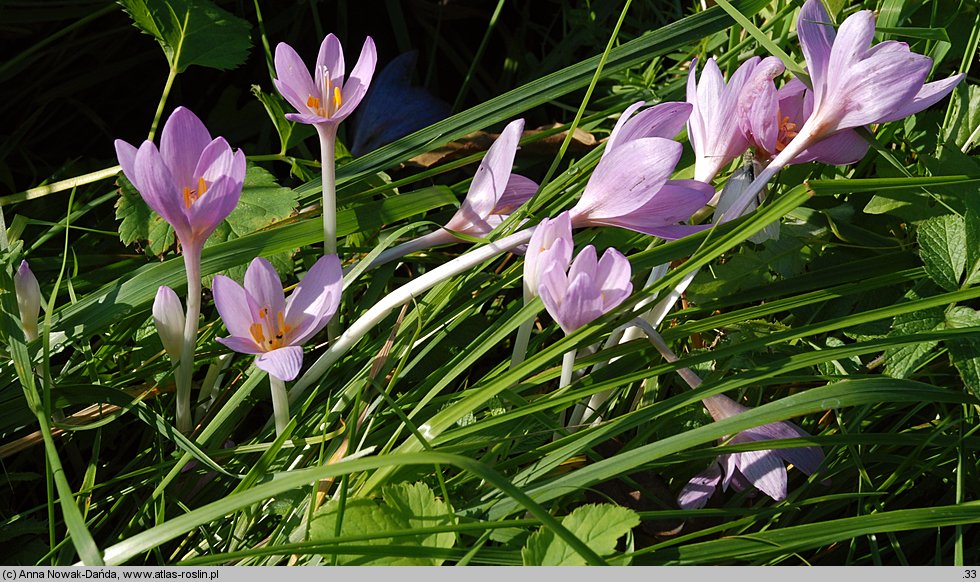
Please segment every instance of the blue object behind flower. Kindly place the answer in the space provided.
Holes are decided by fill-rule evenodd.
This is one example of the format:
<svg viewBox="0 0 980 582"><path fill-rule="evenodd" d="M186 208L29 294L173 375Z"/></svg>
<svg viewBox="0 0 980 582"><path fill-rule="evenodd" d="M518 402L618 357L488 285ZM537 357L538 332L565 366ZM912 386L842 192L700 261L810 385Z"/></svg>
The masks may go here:
<svg viewBox="0 0 980 582"><path fill-rule="evenodd" d="M450 106L424 89L411 86L411 76L417 63L418 53L413 50L400 55L386 65L374 80L364 100L353 119L355 127L350 151L357 157L448 117L450 113Z"/></svg>

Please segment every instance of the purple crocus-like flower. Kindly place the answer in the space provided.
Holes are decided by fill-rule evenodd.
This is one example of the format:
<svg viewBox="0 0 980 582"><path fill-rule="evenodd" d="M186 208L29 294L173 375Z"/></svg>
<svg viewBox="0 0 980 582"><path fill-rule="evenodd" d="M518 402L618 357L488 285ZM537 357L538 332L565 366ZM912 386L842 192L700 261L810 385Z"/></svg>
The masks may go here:
<svg viewBox="0 0 980 582"><path fill-rule="evenodd" d="M568 212L563 212L553 219L545 218L535 228L525 252L523 282L525 303L538 295L543 268L554 268L563 271L567 270L571 260L574 244L572 233L571 221Z"/></svg>
<svg viewBox="0 0 980 582"><path fill-rule="evenodd" d="M145 141L138 149L123 140L115 140L116 153L124 174L140 193L150 208L166 220L173 228L185 252L188 248L200 250L207 238L238 204L246 171L245 155L241 150L233 151L223 137L212 138L205 126L195 114L183 107L177 107L163 126L159 151L151 141Z"/></svg>
<svg viewBox="0 0 980 582"><path fill-rule="evenodd" d="M163 346L173 362L179 365L181 358L181 354L185 324L185 314L179 298L172 288L165 286L159 286L152 309L153 320Z"/></svg>
<svg viewBox="0 0 980 582"><path fill-rule="evenodd" d="M620 252L612 248L607 249L600 260L593 245L589 245L584 248L575 259L566 273L562 263L562 258L556 253L549 254L550 264L541 266L540 282L538 292L547 310L567 335L620 305L632 293L630 262Z"/></svg>
<svg viewBox="0 0 980 582"><path fill-rule="evenodd" d="M619 118L606 143L602 156L606 158L618 145L628 143L637 139L653 137L672 139L683 129L688 120L692 110L692 104L680 102L664 102L636 113L644 105L645 101L639 101L628 107Z"/></svg>
<svg viewBox="0 0 980 582"><path fill-rule="evenodd" d="M682 489L678 497L678 505L684 509L696 509L704 506L720 484L724 491L729 485L740 491L753 486L776 501L784 499L787 493L787 474L785 463L790 463L808 475L816 471L824 459L823 451L818 447L792 448L758 450L722 455L715 459L707 469L690 480ZM783 421L743 430L727 441L732 444L803 437L811 436L792 422ZM716 421L746 412L748 408L723 395L716 395L703 400L705 407Z"/></svg>
<svg viewBox="0 0 980 582"><path fill-rule="evenodd" d="M669 180L682 152L682 145L674 141L658 137L644 137L615 143L612 151L608 151L593 172L578 203L569 211L573 227L600 226L615 226L671 240L702 230L706 226L691 226L679 224L705 205L715 192L711 186L698 180Z"/></svg>
<svg viewBox="0 0 980 582"><path fill-rule="evenodd" d="M946 96L965 75L960 74L932 83L924 83L932 66L932 59L910 51L906 42L887 41L871 46L875 30L874 14L867 9L850 15L835 33L831 20L820 0L806 0L798 18L797 30L812 82L814 96L813 111L798 133L807 140L822 139L844 129L898 120L923 110Z"/></svg>
<svg viewBox="0 0 980 582"><path fill-rule="evenodd" d="M746 83L763 60L758 57L752 57L739 66L727 84L716 62L711 57L706 61L699 80L696 76L696 59L691 63L687 86L687 100L693 107L688 124L688 136L695 153L695 179L705 182L711 182L719 171L746 151L749 144L740 128L738 120L739 98ZM765 66L772 66L771 56Z"/></svg>
<svg viewBox="0 0 980 582"><path fill-rule="evenodd" d="M375 70L378 55L372 37L366 37L358 61L345 82L345 63L341 43L335 35L329 33L322 41L312 76L303 61L294 49L286 43L278 43L275 54L275 66L277 78L274 82L279 92L299 113L286 113L286 118L292 121L320 126L325 125L336 125L351 114L365 96Z"/></svg>
<svg viewBox="0 0 980 582"><path fill-rule="evenodd" d="M23 260L13 277L15 291L22 328L28 341L32 341L38 338L38 321L42 298L39 284L37 279L31 270L27 261Z"/></svg>
<svg viewBox="0 0 980 582"><path fill-rule="evenodd" d="M322 329L334 315L339 305L342 287L342 269L337 255L326 255L317 261L287 300L278 275L270 263L262 258L253 259L246 272L243 287L228 277L217 275L212 283L215 305L231 336L216 339L236 352L257 355L256 366L282 381L292 381L300 371L303 355L302 344Z"/></svg>

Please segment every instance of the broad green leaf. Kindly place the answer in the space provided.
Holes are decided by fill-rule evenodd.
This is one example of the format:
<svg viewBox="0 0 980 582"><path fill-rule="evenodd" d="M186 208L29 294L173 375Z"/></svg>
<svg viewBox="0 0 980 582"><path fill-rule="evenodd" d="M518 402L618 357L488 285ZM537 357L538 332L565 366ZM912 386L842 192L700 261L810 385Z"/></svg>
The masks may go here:
<svg viewBox="0 0 980 582"><path fill-rule="evenodd" d="M419 529L449 526L455 523L455 517L446 503L437 499L431 489L423 483L398 483L384 488L382 492L383 504L370 499L358 498L348 500L343 512L340 537L335 536L339 507L339 503L333 500L317 512L310 525L310 540L322 542L337 541L341 543L344 538L358 537L358 544L383 546L402 545L417 547L452 548L455 542L455 535L451 532L422 533L415 535L384 535L389 534L402 534ZM438 566L444 560L424 557L398 557L394 556L376 557L348 555L338 555L338 565L355 565Z"/></svg>
<svg viewBox="0 0 980 582"><path fill-rule="evenodd" d="M611 504L591 504L579 507L562 519L562 525L584 542L601 556L608 556L615 551L617 540L641 523L639 517L633 509ZM521 553L524 565L563 566L586 566L585 560L549 529L544 527L531 535Z"/></svg>
<svg viewBox="0 0 980 582"><path fill-rule="evenodd" d="M920 254L928 275L939 285L950 292L959 288L966 261L966 232L964 220L960 217L952 215L944 215L924 222L919 226L918 235Z"/></svg>
<svg viewBox="0 0 980 582"><path fill-rule="evenodd" d="M224 70L235 68L244 62L251 44L249 37L250 24L219 7L209 0L119 0L138 28L155 38L160 44L172 70L181 72L191 65L198 65Z"/></svg>
<svg viewBox="0 0 980 582"><path fill-rule="evenodd" d="M950 353L952 361L958 370L965 385L976 396L980 399L980 337L967 339L947 340L945 343ZM980 313L973 309L963 306L957 306L950 309L946 315L946 323L951 328L975 327L980 326Z"/></svg>
<svg viewBox="0 0 980 582"><path fill-rule="evenodd" d="M280 141L281 147L280 154L284 154L290 148L315 132L312 126L289 121L285 117L282 98L276 93L264 93L259 85L251 85L251 91L262 104L276 128Z"/></svg>
<svg viewBox="0 0 980 582"><path fill-rule="evenodd" d="M116 204L116 219L121 221L119 227L119 234L121 242L126 245L146 242L145 251L152 256L160 256L164 254L174 245L175 239L174 231L165 220L151 210L145 203L136 189L121 172L118 177L118 182L120 186L120 197Z"/></svg>
<svg viewBox="0 0 980 582"><path fill-rule="evenodd" d="M980 197L973 196L966 198L967 204L967 210L964 218L965 222L966 257L966 270L965 285L973 285L980 282Z"/></svg>
<svg viewBox="0 0 980 582"><path fill-rule="evenodd" d="M888 375L897 378L907 378L929 359L930 355L939 343L938 341L926 341L893 348L886 350L886 366L885 370ZM895 317L888 337L899 337L920 332L945 329L945 319L943 307L934 307L929 309L902 314ZM907 293L905 297L909 300L917 300L938 291L930 282L925 285L920 285Z"/></svg>

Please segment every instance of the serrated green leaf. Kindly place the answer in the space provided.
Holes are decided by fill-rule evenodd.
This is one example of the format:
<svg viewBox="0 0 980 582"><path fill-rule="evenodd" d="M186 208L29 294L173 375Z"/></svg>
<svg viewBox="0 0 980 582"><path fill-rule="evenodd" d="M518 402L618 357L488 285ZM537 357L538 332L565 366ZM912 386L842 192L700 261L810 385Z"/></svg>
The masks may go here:
<svg viewBox="0 0 980 582"><path fill-rule="evenodd" d="M159 42L172 69L180 73L192 64L224 70L235 68L245 61L251 44L249 36L250 24L219 7L208 0L119 0L138 28L152 36Z"/></svg>
<svg viewBox="0 0 980 582"><path fill-rule="evenodd" d="M437 499L431 489L423 483L399 483L384 488L382 492L383 503L379 504L373 500L360 498L348 500L343 514L340 538L335 536L339 503L332 501L318 511L310 525L310 540L322 542L336 541L342 543L344 538L359 538L351 544L379 546L401 545L451 549L455 542L455 535L451 532L422 533L414 535L386 535L455 524L455 518L447 504ZM354 565L439 566L443 559L424 557L372 556L338 555L338 565Z"/></svg>
<svg viewBox="0 0 980 582"><path fill-rule="evenodd" d="M945 215L925 221L921 224L918 231L918 239L921 257L927 273L931 279L946 290L952 291L959 288L966 262L966 230L963 218L955 215Z"/></svg>
<svg viewBox="0 0 980 582"><path fill-rule="evenodd" d="M285 112L282 105L283 99L277 94L263 92L259 85L251 85L251 91L262 104L276 128L280 141L281 146L280 155L284 154L289 149L316 132L311 125L292 122L285 118Z"/></svg>
<svg viewBox="0 0 980 582"><path fill-rule="evenodd" d="M950 354L953 363L959 372L964 383L974 395L980 398L980 336L975 339L948 340L945 342ZM951 328L957 328L980 327L980 312L965 306L957 306L950 309L946 314L946 324Z"/></svg>
<svg viewBox="0 0 980 582"><path fill-rule="evenodd" d="M116 219L120 220L119 233L121 242L126 245L146 242L145 252L153 256L161 256L174 245L175 239L174 231L165 220L150 209L135 188L121 172L118 177L118 182L120 186L120 197L116 204Z"/></svg>
<svg viewBox="0 0 980 582"><path fill-rule="evenodd" d="M939 341L928 341L892 348L886 350L886 375L897 378L907 378L926 362L933 351L938 345ZM899 337L925 331L931 331L945 328L945 317L943 308L939 307L898 315L894 319L889 337ZM909 300L917 300L938 293L937 289L930 283L918 286L907 293L905 298Z"/></svg>
<svg viewBox="0 0 980 582"><path fill-rule="evenodd" d="M965 285L972 285L980 283L980 200L976 197L969 197L967 200L967 211L964 218L965 224L966 255Z"/></svg>
<svg viewBox="0 0 980 582"><path fill-rule="evenodd" d="M641 523L638 514L630 508L609 504L591 504L577 508L560 522L572 533L601 556L608 556L615 551L617 540ZM586 565L584 558L574 551L568 544L561 540L548 528L543 528L531 535L521 553L524 565L565 566Z"/></svg>

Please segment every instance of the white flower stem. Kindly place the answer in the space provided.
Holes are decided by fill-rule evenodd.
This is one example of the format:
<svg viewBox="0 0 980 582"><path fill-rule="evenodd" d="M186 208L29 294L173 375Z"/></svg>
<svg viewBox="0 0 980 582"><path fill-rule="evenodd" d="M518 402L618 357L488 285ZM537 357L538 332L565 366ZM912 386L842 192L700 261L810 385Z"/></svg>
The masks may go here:
<svg viewBox="0 0 980 582"><path fill-rule="evenodd" d="M573 348L563 355L561 374L559 384L559 389L565 388L571 384L573 375L574 366L577 350ZM565 416L566 414L563 409L559 423L562 426L566 426ZM574 416L566 425L573 425L575 421ZM555 439L559 438L559 433L555 433Z"/></svg>
<svg viewBox="0 0 980 582"><path fill-rule="evenodd" d="M183 255L187 280L187 289L184 333L180 361L175 379L176 384L177 408L176 421L178 430L185 434L189 434L193 427L190 403L195 350L201 305L202 284L200 271L201 255L201 247L195 244L183 246Z"/></svg>
<svg viewBox="0 0 980 582"><path fill-rule="evenodd" d="M441 282L466 271L498 255L528 242L534 229L525 229L502 239L470 251L412 280L383 298L368 310L332 342L326 350L289 391L289 401L293 402L304 390L319 380L333 364L337 361L366 334L383 320L393 309L411 301L415 297Z"/></svg>
<svg viewBox="0 0 980 582"><path fill-rule="evenodd" d="M535 317L533 316L520 324L516 336L511 360L510 367L513 368L521 364L525 359L528 346L531 334L534 325Z"/></svg>
<svg viewBox="0 0 980 582"><path fill-rule="evenodd" d="M335 153L337 124L332 124L316 125L317 132L319 136L321 153L322 205L322 211L324 235L324 255L337 254L336 197Z"/></svg>
<svg viewBox="0 0 980 582"><path fill-rule="evenodd" d="M283 381L269 373L269 378L276 430L277 436L281 435L285 430L291 418L289 410L289 402L287 392Z"/></svg>
<svg viewBox="0 0 980 582"><path fill-rule="evenodd" d="M389 248L381 252L372 262L369 268L375 268L399 259L411 253L426 249L435 246L459 242L461 241L447 232L441 229Z"/></svg>

